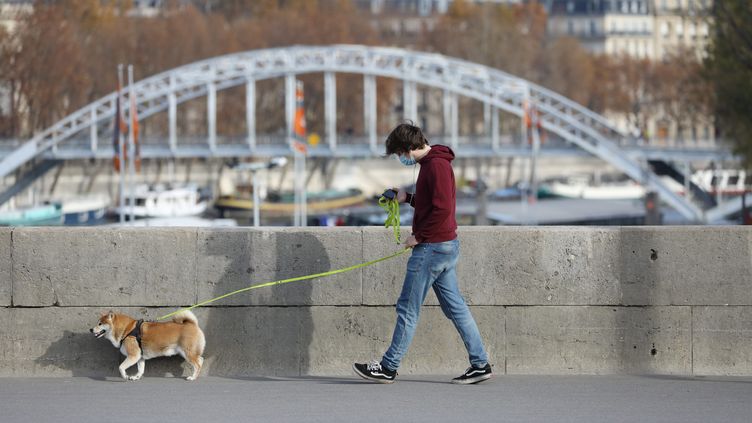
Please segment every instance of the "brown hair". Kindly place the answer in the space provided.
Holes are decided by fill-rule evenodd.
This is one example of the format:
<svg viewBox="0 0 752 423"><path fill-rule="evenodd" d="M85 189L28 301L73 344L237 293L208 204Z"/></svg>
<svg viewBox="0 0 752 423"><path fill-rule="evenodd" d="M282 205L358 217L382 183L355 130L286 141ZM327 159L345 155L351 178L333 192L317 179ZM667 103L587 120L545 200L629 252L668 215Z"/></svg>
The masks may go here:
<svg viewBox="0 0 752 423"><path fill-rule="evenodd" d="M396 154L400 155L410 151L419 149L429 144L427 140L419 127L415 125L410 121L406 121L395 127L386 139L386 155Z"/></svg>

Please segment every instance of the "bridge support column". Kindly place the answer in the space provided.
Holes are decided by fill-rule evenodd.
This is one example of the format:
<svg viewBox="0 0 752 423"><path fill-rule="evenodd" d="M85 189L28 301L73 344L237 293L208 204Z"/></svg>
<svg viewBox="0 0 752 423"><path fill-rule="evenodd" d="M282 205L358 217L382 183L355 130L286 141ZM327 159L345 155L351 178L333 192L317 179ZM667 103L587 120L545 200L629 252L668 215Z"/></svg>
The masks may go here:
<svg viewBox="0 0 752 423"><path fill-rule="evenodd" d="M500 130L499 113L499 109L495 107L491 107L491 145L493 151L498 151L500 147Z"/></svg>
<svg viewBox="0 0 752 423"><path fill-rule="evenodd" d="M491 138L492 128L491 129L492 124L491 119L492 107L490 103L485 103L484 101L483 105L484 127L484 134L489 138Z"/></svg>
<svg viewBox="0 0 752 423"><path fill-rule="evenodd" d="M417 93L416 82L405 80L403 82L403 118L412 120L414 124L419 125L417 109Z"/></svg>
<svg viewBox="0 0 752 423"><path fill-rule="evenodd" d="M174 154L177 149L177 126L176 122L177 118L177 101L175 93L175 83L174 76L170 76L170 91L168 95L168 116L169 146L172 153Z"/></svg>
<svg viewBox="0 0 752 423"><path fill-rule="evenodd" d="M377 150L377 105L376 101L377 95L377 89L375 77L372 75L364 75L364 122L369 142L370 149L375 154Z"/></svg>
<svg viewBox="0 0 752 423"><path fill-rule="evenodd" d="M212 81L207 86L207 114L208 136L209 147L212 152L216 150L216 84Z"/></svg>
<svg viewBox="0 0 752 423"><path fill-rule="evenodd" d="M98 141L97 136L97 114L96 107L93 107L91 111L91 120L90 133L91 147L92 153L96 153Z"/></svg>
<svg viewBox="0 0 752 423"><path fill-rule="evenodd" d="M325 135L330 148L333 152L336 148L337 143L336 124L336 83L335 74L332 72L326 72L324 75L325 103Z"/></svg>
<svg viewBox="0 0 752 423"><path fill-rule="evenodd" d="M296 78L294 74L288 74L285 78L285 103L286 119L288 143L289 145L291 143L294 136L294 121L296 101L295 94L296 96Z"/></svg>
<svg viewBox="0 0 752 423"><path fill-rule="evenodd" d="M247 140L250 150L253 151L256 149L256 135L255 116L256 94L256 84L255 79L248 77L246 84L246 111L247 133Z"/></svg>
<svg viewBox="0 0 752 423"><path fill-rule="evenodd" d="M443 97L444 127L444 133L449 139L450 146L455 150L457 150L458 144L458 103L456 94L445 89Z"/></svg>

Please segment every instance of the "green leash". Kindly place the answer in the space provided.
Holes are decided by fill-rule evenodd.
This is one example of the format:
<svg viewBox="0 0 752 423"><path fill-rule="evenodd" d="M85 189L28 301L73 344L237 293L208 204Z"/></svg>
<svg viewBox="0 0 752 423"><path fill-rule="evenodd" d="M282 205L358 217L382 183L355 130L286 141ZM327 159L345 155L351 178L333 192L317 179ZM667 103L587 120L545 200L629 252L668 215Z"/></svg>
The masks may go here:
<svg viewBox="0 0 752 423"><path fill-rule="evenodd" d="M400 244L401 242L400 225L399 204L396 198L390 200L383 196L381 196L378 201L379 206L381 206L387 214L387 218L385 222L385 228L392 226L393 228L396 243Z"/></svg>
<svg viewBox="0 0 752 423"><path fill-rule="evenodd" d="M156 319L157 321L166 319L179 313L193 309L243 292L255 289L322 277L330 276L354 270L375 264L399 256L412 248L405 248L397 252L388 256L347 267L326 272L263 283L246 287L193 305L189 307L183 308L160 317ZM398 244L400 243L399 230L399 203L395 200L387 200L383 197L379 199L379 204L387 210L388 217L385 226L395 225L395 238ZM387 204L382 205L382 199L386 200Z"/></svg>

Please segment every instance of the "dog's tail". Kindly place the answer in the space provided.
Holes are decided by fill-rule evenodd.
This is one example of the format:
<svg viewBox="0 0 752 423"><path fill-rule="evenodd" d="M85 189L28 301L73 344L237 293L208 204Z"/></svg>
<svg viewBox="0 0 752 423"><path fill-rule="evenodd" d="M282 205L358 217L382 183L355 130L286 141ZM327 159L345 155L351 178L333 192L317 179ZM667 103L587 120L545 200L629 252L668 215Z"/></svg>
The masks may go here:
<svg viewBox="0 0 752 423"><path fill-rule="evenodd" d="M182 324L187 323L192 323L198 325L198 322L196 317L191 311L187 310L188 311L183 311L178 313L173 316L172 321L176 323Z"/></svg>

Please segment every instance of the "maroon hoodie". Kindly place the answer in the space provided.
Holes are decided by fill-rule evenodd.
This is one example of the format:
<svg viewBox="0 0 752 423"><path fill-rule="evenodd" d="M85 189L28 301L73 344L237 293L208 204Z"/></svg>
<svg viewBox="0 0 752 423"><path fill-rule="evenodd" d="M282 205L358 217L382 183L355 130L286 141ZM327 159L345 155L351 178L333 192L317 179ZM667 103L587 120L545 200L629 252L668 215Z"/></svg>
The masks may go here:
<svg viewBox="0 0 752 423"><path fill-rule="evenodd" d="M415 210L412 227L413 233L419 243L433 243L449 241L455 239L457 226L455 215L456 201L456 191L454 174L451 163L455 156L453 152L449 147L441 145L433 145L427 154L418 161L420 169L416 184L415 192L408 200Z"/></svg>

